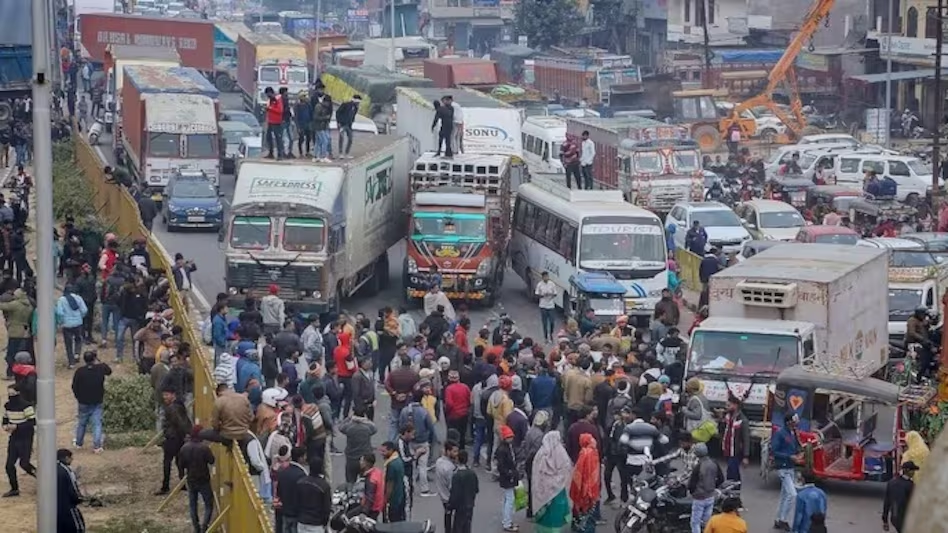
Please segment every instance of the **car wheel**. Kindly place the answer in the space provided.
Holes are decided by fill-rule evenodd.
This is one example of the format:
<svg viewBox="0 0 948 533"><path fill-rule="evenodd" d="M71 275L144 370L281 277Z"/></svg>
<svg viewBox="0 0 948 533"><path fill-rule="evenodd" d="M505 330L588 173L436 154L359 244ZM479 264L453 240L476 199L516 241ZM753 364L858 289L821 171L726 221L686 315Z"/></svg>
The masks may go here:
<svg viewBox="0 0 948 533"><path fill-rule="evenodd" d="M775 129L767 128L762 130L760 134L761 139L768 143L774 143L778 133Z"/></svg>

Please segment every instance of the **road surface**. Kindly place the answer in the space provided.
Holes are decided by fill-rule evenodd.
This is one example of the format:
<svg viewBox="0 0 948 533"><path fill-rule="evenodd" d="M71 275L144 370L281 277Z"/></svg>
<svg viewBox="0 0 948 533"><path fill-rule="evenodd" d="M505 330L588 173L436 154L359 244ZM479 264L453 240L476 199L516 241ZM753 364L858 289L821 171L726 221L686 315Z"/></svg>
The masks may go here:
<svg viewBox="0 0 948 533"><path fill-rule="evenodd" d="M881 531L881 512L884 487L881 483L829 483L824 487L829 496L828 530L834 533L869 533ZM196 262L198 269L192 276L200 304L206 306L207 301L213 301L217 293L225 291L223 254L217 241L217 233L166 232L159 218L153 231L169 254L180 253ZM540 338L541 327L536 306L528 297L527 287L511 270L505 278L504 294L492 309L471 309L472 327L492 324L501 313L507 313L515 320L519 331L525 336ZM769 531L772 526L778 502L779 488L773 477L765 484L758 474L758 465L753 464L745 470L742 496L746 510L744 514L753 533ZM480 486L473 528L478 531L501 531L499 507L502 501L501 490L483 471L479 471ZM357 298L344 304L344 308L351 312L362 312L371 317L382 307L399 305L402 301L398 284L393 282L393 287L373 298ZM431 519L441 532L443 511L438 497L423 498L416 496L412 519L418 520ZM380 392L376 419L380 431L374 442L381 444L387 436L389 398ZM400 281L404 244L400 243L390 250L391 279ZM234 176L222 175L220 184L226 207L234 191ZM223 109L241 109L239 95L227 94L220 97ZM344 457L333 457L333 480L344 480ZM598 531L611 531L616 509L603 507L607 524L599 527ZM522 511L515 517L524 532L532 531ZM693 316L683 309L682 326L690 324ZM111 136L104 134L99 147L111 146ZM110 150L100 149L100 156L113 163ZM422 313L416 310L412 313L418 323L423 319ZM439 423L439 435L443 441L445 431L444 424ZM338 437L337 446L343 450L345 437Z"/></svg>

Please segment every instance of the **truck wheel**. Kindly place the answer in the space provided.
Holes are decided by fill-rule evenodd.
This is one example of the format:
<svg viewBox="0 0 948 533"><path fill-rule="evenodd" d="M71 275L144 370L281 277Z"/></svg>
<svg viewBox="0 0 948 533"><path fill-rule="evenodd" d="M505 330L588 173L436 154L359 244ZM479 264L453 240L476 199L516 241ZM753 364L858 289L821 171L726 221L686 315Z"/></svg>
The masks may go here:
<svg viewBox="0 0 948 533"><path fill-rule="evenodd" d="M692 137L698 144L700 149L704 152L717 152L721 147L721 135L719 131L715 126L707 124L695 126L692 132Z"/></svg>
<svg viewBox="0 0 948 533"><path fill-rule="evenodd" d="M235 86L234 81L226 74L221 73L217 75L214 81L215 87L221 92L228 93L233 91Z"/></svg>

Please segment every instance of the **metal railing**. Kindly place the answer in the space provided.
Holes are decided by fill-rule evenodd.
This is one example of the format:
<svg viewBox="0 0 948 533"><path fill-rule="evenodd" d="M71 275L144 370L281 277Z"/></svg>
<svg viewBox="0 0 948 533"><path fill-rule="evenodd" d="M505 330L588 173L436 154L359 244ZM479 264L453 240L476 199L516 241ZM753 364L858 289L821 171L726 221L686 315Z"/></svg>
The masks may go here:
<svg viewBox="0 0 948 533"><path fill-rule="evenodd" d="M702 286L699 275L700 265L702 258L699 256L685 249L679 248L675 250L675 259L679 268L679 279L682 285L686 287L689 291L702 292Z"/></svg>
<svg viewBox="0 0 948 533"><path fill-rule="evenodd" d="M273 531L266 508L251 479L239 446L233 446L230 450L216 443L212 448L216 461L212 468L211 481L215 497L215 505L218 515L207 530L245 533L269 533ZM105 164L86 141L76 136L74 140L77 162L94 194L95 208L118 239L125 242L147 235L147 245L154 265L159 266L165 271L169 279L173 279L170 259L141 223L136 203L124 188L106 182L102 170ZM175 312L175 322L183 328L184 341L192 347L191 363L194 375L194 394L193 411L195 424L207 425L211 417L216 395L216 386L208 361L212 360L209 356L178 291L172 286L169 300ZM159 512L185 487L183 479L156 511Z"/></svg>

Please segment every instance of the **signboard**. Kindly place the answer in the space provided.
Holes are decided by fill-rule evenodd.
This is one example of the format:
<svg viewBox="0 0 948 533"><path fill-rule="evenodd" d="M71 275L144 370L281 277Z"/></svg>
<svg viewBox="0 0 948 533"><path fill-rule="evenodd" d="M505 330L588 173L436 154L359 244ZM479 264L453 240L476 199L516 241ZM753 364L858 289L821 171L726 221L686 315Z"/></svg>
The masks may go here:
<svg viewBox="0 0 948 533"><path fill-rule="evenodd" d="M599 91L606 92L610 90L613 85L617 86L634 84L636 85L641 84L642 80L641 73L639 67L634 66L617 69L602 69L598 71L597 76Z"/></svg>
<svg viewBox="0 0 948 533"><path fill-rule="evenodd" d="M657 226L634 224L587 224L582 227L582 234L587 235L620 235L627 234L650 235L662 235L662 229Z"/></svg>
<svg viewBox="0 0 948 533"><path fill-rule="evenodd" d="M876 144L884 145L888 143L890 123L889 117L890 117L889 109L885 108L871 108L866 110L865 120L866 126L866 142Z"/></svg>
<svg viewBox="0 0 948 533"><path fill-rule="evenodd" d="M473 16L476 18L500 18L500 7L473 7Z"/></svg>
<svg viewBox="0 0 948 533"><path fill-rule="evenodd" d="M796 68L820 72L829 72L828 56L820 55L807 52L804 51L799 54L796 61Z"/></svg>
<svg viewBox="0 0 948 533"><path fill-rule="evenodd" d="M520 157L522 153L522 142L520 117L517 110L490 108L466 108L464 112L465 121L464 126L464 147L466 153L499 154Z"/></svg>
<svg viewBox="0 0 948 533"><path fill-rule="evenodd" d="M348 9L346 19L350 22L368 22L369 18L369 13L367 9Z"/></svg>

